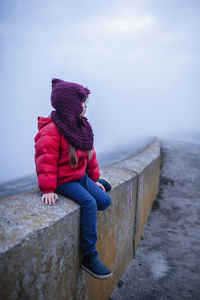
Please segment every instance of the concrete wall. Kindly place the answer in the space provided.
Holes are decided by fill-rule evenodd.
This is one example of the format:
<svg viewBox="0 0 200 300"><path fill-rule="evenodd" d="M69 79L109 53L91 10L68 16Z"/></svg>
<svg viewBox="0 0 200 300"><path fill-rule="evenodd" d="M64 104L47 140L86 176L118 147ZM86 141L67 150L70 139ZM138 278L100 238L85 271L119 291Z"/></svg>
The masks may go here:
<svg viewBox="0 0 200 300"><path fill-rule="evenodd" d="M0 289L0 299L23 299L98 300L108 299L119 279L134 256L134 252L139 242L154 199L158 191L160 164L160 146L159 141L155 141L151 145L135 156L131 157L105 168L101 169L101 177L110 181L113 188L110 194L113 203L107 210L98 212L98 239L97 248L101 259L113 272L113 277L104 281L96 280L80 269L79 230L80 208L72 201L60 195L59 201L55 207L46 206L40 200L41 195L39 191L30 192L19 196L5 199L0 201Z"/></svg>

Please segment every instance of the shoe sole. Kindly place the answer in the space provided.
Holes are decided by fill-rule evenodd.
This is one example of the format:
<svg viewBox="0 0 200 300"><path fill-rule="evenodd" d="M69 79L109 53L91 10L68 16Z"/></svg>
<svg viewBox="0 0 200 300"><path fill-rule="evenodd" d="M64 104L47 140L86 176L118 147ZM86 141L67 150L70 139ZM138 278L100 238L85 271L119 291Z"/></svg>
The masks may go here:
<svg viewBox="0 0 200 300"><path fill-rule="evenodd" d="M106 279L112 276L112 271L110 274L104 275L98 275L94 273L87 268L81 264L81 268L85 271L92 276L97 279L104 280L102 279Z"/></svg>

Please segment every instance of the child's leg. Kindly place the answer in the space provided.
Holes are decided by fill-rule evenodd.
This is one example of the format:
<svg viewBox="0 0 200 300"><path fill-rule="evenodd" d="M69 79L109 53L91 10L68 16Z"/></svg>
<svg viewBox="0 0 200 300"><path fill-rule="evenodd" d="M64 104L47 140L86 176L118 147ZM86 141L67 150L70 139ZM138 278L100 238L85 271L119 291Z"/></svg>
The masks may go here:
<svg viewBox="0 0 200 300"><path fill-rule="evenodd" d="M111 200L107 193L105 192L100 188L97 185L91 178L90 179L86 173L79 181L82 186L95 198L97 205L98 210L103 210L107 209L110 205L111 204Z"/></svg>
<svg viewBox="0 0 200 300"><path fill-rule="evenodd" d="M80 183L76 181L72 181L65 184L57 188L57 192L65 196L70 198L80 205L81 209L80 223L81 243L81 249L84 255L91 253L96 251L97 233L97 204L95 199Z"/></svg>
<svg viewBox="0 0 200 300"><path fill-rule="evenodd" d="M98 279L104 279L109 277L113 274L107 267L103 265L99 258L96 250L97 232L97 207L102 210L107 208L110 205L111 201L110 197L104 192L85 174L79 181L74 181L70 182L58 187L57 192L66 196L72 199L81 206L81 219L80 223L81 241L81 248L84 255L82 259L81 266L84 270L94 277Z"/></svg>

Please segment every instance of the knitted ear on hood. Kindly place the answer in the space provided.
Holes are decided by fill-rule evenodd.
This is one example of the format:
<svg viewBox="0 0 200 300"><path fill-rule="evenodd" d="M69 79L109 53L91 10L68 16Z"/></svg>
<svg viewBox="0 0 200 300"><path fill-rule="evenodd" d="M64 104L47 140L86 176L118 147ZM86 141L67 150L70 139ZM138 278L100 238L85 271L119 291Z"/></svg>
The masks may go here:
<svg viewBox="0 0 200 300"><path fill-rule="evenodd" d="M85 89L84 88L80 86L81 87L77 87L77 94L80 98L81 100L85 100L84 99L86 95Z"/></svg>
<svg viewBox="0 0 200 300"><path fill-rule="evenodd" d="M55 87L56 83L63 81L62 80L55 78L53 78L52 81L52 88Z"/></svg>
<svg viewBox="0 0 200 300"><path fill-rule="evenodd" d="M90 93L90 90L86 88L84 88L87 95L87 97Z"/></svg>

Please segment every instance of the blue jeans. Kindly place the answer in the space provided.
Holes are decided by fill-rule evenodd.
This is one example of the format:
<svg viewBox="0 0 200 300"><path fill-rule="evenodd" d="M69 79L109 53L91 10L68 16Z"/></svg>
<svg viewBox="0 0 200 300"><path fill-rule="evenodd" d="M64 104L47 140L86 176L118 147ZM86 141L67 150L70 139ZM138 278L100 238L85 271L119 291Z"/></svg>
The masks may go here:
<svg viewBox="0 0 200 300"><path fill-rule="evenodd" d="M56 192L57 192L73 200L80 205L81 209L80 224L81 246L81 250L83 251L83 255L86 255L96 251L97 233L97 210L104 210L108 208L111 204L111 200L107 193L97 186L97 184L85 174L81 179L65 183L57 188Z"/></svg>

